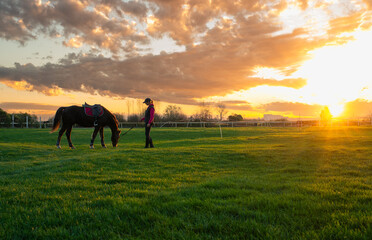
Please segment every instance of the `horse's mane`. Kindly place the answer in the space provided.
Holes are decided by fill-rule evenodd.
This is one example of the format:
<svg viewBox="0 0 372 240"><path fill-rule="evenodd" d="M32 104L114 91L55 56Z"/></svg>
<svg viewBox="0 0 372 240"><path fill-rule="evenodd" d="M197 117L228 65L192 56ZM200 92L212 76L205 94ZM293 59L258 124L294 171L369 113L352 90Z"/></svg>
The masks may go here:
<svg viewBox="0 0 372 240"><path fill-rule="evenodd" d="M118 126L119 124L117 119L115 115L111 113L108 109L105 108L106 112L112 117L117 128L118 128Z"/></svg>

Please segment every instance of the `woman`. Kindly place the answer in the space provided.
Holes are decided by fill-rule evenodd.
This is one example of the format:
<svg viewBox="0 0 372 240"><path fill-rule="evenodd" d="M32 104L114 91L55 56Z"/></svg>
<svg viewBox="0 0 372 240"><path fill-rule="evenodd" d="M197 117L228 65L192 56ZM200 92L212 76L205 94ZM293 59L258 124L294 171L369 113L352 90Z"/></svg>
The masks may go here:
<svg viewBox="0 0 372 240"><path fill-rule="evenodd" d="M155 110L154 107L153 102L150 98L146 98L144 102L148 107L146 111L145 112L145 117L140 120L143 121L143 119L145 123L145 127L146 143L145 148L154 148L153 141L152 143L152 139L150 136L150 131L153 124Z"/></svg>

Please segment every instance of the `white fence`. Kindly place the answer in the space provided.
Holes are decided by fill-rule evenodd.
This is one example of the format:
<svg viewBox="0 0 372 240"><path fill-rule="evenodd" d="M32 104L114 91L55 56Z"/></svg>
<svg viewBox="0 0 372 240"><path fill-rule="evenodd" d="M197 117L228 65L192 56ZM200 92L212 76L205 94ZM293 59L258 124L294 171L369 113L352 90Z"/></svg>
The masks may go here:
<svg viewBox="0 0 372 240"><path fill-rule="evenodd" d="M298 127L321 126L325 126L318 120L299 120L297 121L248 121L226 122L225 121L219 122L214 121L208 122L155 122L153 127L160 127L158 128L167 127L209 127ZM328 123L327 126L333 127L336 126L372 126L372 119L340 119ZM23 128L51 128L54 123L46 121L41 121L31 124L30 125L27 121L23 123L16 123L14 122L5 124L0 122L0 127ZM119 122L119 128L142 127L144 126L144 122Z"/></svg>
<svg viewBox="0 0 372 240"><path fill-rule="evenodd" d="M326 126L319 120L299 120L297 121L247 121L225 122L226 121L218 122L155 122L153 127L221 127L282 127L298 127L321 126ZM325 125L330 127L335 126L372 126L372 119L360 119L358 120L342 119L339 120L332 121ZM144 126L144 123L128 122L122 122L118 124L120 128L123 128L135 126Z"/></svg>

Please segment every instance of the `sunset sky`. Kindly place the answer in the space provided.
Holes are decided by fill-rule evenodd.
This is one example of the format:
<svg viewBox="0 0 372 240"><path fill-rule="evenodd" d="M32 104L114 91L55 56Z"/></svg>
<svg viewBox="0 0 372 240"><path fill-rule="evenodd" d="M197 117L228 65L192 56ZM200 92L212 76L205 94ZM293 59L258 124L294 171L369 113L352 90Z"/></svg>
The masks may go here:
<svg viewBox="0 0 372 240"><path fill-rule="evenodd" d="M0 0L0 107L8 112L25 112L51 117L60 106L100 103L113 112L125 114L136 111L137 99L153 98L158 105L157 111L161 112L169 104L178 104L188 116L196 112L200 103L225 103L229 114L238 113L247 118L257 118L269 113L291 117L317 118L324 106L328 106L333 115L339 117L367 116L372 114L372 0L160 0Z"/></svg>

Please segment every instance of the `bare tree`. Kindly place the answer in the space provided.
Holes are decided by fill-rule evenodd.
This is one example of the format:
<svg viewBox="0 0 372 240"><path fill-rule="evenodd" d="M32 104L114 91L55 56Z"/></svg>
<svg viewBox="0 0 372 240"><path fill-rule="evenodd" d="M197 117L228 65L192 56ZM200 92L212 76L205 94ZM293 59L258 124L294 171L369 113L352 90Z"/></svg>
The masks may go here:
<svg viewBox="0 0 372 240"><path fill-rule="evenodd" d="M129 101L129 99L125 99L124 102L124 109L126 110L126 114L125 114L128 121L128 118L131 114L131 107Z"/></svg>
<svg viewBox="0 0 372 240"><path fill-rule="evenodd" d="M194 115L196 120L197 119L198 119L202 121L207 121L211 119L212 119L212 115L210 110L210 106L207 103L203 102L198 106L200 107L199 112L198 112Z"/></svg>
<svg viewBox="0 0 372 240"><path fill-rule="evenodd" d="M147 106L142 102L144 101L140 99L136 99L137 107L137 113L140 115L144 115L147 108Z"/></svg>
<svg viewBox="0 0 372 240"><path fill-rule="evenodd" d="M219 121L223 121L222 120L225 114L227 114L228 111L226 109L226 105L221 102L217 102L219 103L216 103L216 108L218 113Z"/></svg>
<svg viewBox="0 0 372 240"><path fill-rule="evenodd" d="M183 114L180 107L175 105L168 105L165 110L164 115L164 120L169 121L175 121L186 120L187 118L185 114Z"/></svg>
<svg viewBox="0 0 372 240"><path fill-rule="evenodd" d="M119 122L124 122L125 121L124 116L123 114L117 113L113 113L118 121Z"/></svg>

